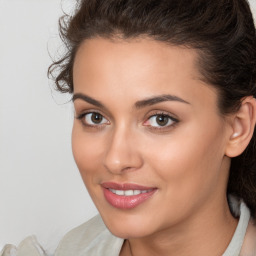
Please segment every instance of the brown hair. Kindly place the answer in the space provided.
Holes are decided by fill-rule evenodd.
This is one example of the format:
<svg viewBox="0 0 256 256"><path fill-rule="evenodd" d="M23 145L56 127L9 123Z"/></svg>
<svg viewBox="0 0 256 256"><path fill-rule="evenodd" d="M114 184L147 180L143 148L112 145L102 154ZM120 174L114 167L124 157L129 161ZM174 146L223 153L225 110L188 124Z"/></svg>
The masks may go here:
<svg viewBox="0 0 256 256"><path fill-rule="evenodd" d="M60 34L67 47L67 52L65 56L52 64L49 68L49 74L54 78L57 89L61 92L73 93L73 65L75 56L79 47L84 40L95 37L112 38L120 36L124 39L144 36L174 45L183 45L198 50L199 56L199 69L205 81L215 87L219 93L219 109L222 114L232 113L238 109L244 97L252 95L256 98L256 41L255 28L251 11L246 0L137 0L80 0L77 5L76 10L72 16L64 15L59 22ZM232 159L227 193L231 193L243 199L254 215L256 211L256 134L254 130L253 138L245 151L239 156Z"/></svg>

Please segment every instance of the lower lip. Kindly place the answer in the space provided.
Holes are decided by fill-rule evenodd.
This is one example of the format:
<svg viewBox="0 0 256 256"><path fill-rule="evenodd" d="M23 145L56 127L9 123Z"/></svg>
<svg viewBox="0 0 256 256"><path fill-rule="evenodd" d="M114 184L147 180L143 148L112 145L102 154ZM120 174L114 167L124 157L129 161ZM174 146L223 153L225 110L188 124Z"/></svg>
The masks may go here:
<svg viewBox="0 0 256 256"><path fill-rule="evenodd" d="M156 191L156 189L154 189L151 191L146 193L142 193L138 195L128 196L123 196L117 195L111 192L109 189L103 188L104 195L106 199L113 207L121 209L131 209L141 204L151 197Z"/></svg>

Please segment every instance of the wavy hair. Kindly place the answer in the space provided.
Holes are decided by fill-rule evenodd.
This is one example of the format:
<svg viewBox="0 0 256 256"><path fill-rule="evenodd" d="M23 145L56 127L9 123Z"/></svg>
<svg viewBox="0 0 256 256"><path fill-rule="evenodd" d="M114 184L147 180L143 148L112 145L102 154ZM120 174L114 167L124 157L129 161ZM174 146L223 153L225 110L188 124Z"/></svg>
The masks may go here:
<svg viewBox="0 0 256 256"><path fill-rule="evenodd" d="M256 98L256 41L255 28L249 3L245 0L137 0L79 0L73 15L65 15L59 19L59 28L61 37L67 48L66 54L60 59L54 62L49 68L48 75L54 79L57 90L64 93L73 93L73 65L77 51L84 40L96 37L111 38L120 37L126 39L144 36L173 45L189 47L198 50L198 67L205 81L216 88L219 92L218 105L220 111L223 115L237 111L243 98L252 95ZM243 199L250 209L254 217L256 212L256 133L254 132L252 140L244 152L239 157L232 158L227 193L231 193Z"/></svg>

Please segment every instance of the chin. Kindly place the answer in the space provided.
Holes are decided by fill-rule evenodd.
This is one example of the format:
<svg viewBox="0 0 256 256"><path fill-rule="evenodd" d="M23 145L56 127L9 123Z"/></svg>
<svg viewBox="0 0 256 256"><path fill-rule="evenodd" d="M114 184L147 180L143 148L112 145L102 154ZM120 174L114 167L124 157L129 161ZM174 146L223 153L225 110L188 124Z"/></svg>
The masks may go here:
<svg viewBox="0 0 256 256"><path fill-rule="evenodd" d="M125 239L140 238L148 236L152 234L151 232L146 232L148 231L143 228L139 226L141 225L137 225L137 227L129 227L117 228L112 226L107 228L109 229L109 230L114 236Z"/></svg>
<svg viewBox="0 0 256 256"><path fill-rule="evenodd" d="M107 227L112 234L118 237L126 239L129 238L138 238L145 237L155 232L156 228L154 228L154 221L149 219L150 218L145 218L145 215L142 216L130 213L131 214L124 214L118 215L114 214L110 215L103 214L101 215L104 222Z"/></svg>

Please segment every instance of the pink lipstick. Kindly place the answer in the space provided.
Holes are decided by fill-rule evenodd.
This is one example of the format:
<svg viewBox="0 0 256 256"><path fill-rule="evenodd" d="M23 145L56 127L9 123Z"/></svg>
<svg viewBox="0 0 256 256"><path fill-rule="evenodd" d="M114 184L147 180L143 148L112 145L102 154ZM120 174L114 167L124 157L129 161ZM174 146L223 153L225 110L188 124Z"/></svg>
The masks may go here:
<svg viewBox="0 0 256 256"><path fill-rule="evenodd" d="M111 182L105 182L101 184L103 189L104 195L107 201L114 207L121 209L131 209L139 205L144 202L148 199L155 193L157 189L155 188L142 186L140 185L130 183L122 184L115 183Z"/></svg>

